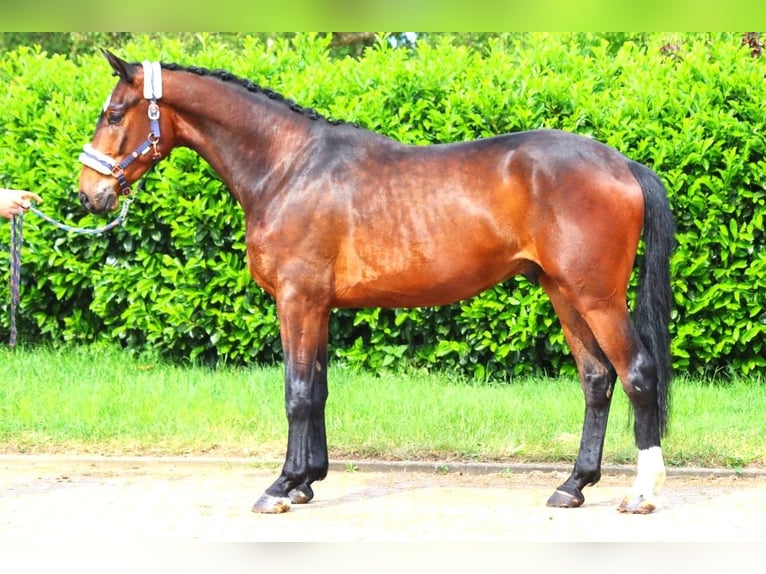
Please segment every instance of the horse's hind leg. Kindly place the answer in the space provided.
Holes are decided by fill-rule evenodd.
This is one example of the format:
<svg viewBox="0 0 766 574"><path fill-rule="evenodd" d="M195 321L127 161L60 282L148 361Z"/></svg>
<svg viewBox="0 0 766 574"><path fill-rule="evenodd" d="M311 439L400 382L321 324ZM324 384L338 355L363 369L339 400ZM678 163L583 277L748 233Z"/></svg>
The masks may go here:
<svg viewBox="0 0 766 574"><path fill-rule="evenodd" d="M541 277L541 283L548 294L558 315L567 341L577 366L585 399L585 414L579 451L572 473L566 481L557 488L547 501L547 506L572 508L581 506L584 502L583 487L597 483L600 479L602 454L608 417L612 395L616 379L616 372L600 348L590 328L576 309L567 303L554 283L546 277Z"/></svg>
<svg viewBox="0 0 766 574"><path fill-rule="evenodd" d="M604 354L614 366L623 387L631 402L634 412L634 433L638 449L637 474L632 488L619 507L619 511L640 514L652 513L658 505L658 492L665 479L665 468L660 443L660 422L656 364L639 337L627 311L627 306L614 301L594 305L586 311L581 312Z"/></svg>

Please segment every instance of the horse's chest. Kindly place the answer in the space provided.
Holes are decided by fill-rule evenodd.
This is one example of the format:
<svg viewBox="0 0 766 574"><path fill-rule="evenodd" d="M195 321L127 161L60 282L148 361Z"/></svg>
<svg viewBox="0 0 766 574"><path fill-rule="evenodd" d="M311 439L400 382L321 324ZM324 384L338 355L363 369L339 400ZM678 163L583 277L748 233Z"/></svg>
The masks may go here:
<svg viewBox="0 0 766 574"><path fill-rule="evenodd" d="M247 257L248 267L251 277L264 289L274 296L277 283L278 269L278 258L274 256L274 253L269 251L268 247L257 234L257 232L248 232L246 241L247 249Z"/></svg>
<svg viewBox="0 0 766 574"><path fill-rule="evenodd" d="M281 232L266 232L262 230L248 232L246 242L247 248L248 268L253 279L270 294L276 296L281 286L288 284L295 289L315 290L318 282L327 280L326 272L329 272L332 249L328 248L328 243L310 234L307 230L295 236Z"/></svg>

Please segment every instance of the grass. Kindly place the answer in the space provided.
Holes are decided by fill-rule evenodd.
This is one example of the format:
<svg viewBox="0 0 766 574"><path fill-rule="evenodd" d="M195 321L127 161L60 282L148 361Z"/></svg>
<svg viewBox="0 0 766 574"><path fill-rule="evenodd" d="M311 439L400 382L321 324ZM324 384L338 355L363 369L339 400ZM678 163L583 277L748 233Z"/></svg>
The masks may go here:
<svg viewBox="0 0 766 574"><path fill-rule="evenodd" d="M110 348L80 347L58 350L19 347L14 351L3 351L0 367L0 451L34 453L68 452L141 455L216 454L279 460L283 457L287 434L282 367L213 369L172 365L150 357L134 357ZM570 379L523 379L506 385L457 381L445 374L361 374L333 365L329 370L330 394L326 416L331 459L370 458L394 460L572 462L578 450L584 405L578 382ZM766 410L766 386L759 380L706 381L680 378L675 381L670 432L662 444L667 464L678 466L717 466L741 468L766 464L763 415ZM636 461L627 399L621 389L614 396L603 462L617 464Z"/></svg>

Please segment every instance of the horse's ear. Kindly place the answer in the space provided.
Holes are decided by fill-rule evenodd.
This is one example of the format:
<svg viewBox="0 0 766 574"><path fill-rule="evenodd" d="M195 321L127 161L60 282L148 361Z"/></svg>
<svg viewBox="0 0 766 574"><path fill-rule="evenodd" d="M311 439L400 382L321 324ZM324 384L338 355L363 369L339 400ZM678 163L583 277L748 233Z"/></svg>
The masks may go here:
<svg viewBox="0 0 766 574"><path fill-rule="evenodd" d="M109 62L113 69L115 74L131 85L134 77L133 66L119 58L112 53L105 49L102 49L102 52Z"/></svg>

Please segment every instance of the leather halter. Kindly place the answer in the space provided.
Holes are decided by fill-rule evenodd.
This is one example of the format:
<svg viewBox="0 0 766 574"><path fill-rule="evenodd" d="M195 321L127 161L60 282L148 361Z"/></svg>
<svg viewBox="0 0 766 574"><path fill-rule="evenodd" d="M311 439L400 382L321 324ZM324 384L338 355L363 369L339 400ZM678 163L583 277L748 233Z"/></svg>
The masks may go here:
<svg viewBox="0 0 766 574"><path fill-rule="evenodd" d="M158 147L160 136L160 111L157 101L162 98L162 84L161 67L158 62L143 61L142 65L144 72L144 98L149 101L148 116L150 124L150 130L146 140L120 162L110 156L99 151L89 144L85 145L78 159L86 166L104 175L111 175L118 180L122 195L128 195L132 192L123 171L134 161L152 150L155 164L161 157Z"/></svg>

